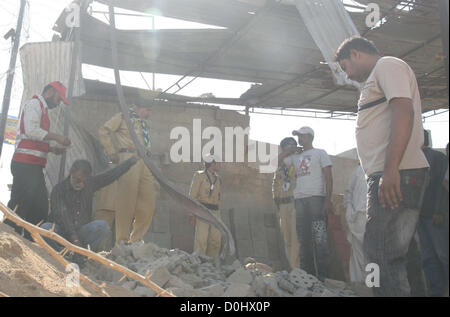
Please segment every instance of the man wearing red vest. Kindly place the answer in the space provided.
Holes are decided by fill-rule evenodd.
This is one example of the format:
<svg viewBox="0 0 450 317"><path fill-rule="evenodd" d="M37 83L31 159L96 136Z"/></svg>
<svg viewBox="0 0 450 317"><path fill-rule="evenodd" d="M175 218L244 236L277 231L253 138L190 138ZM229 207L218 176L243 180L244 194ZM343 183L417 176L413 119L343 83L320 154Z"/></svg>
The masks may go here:
<svg viewBox="0 0 450 317"><path fill-rule="evenodd" d="M17 213L20 217L29 222L35 224L47 220L48 212L48 193L46 188L44 175L43 171L47 162L47 154L51 152L58 155L62 154L66 149L50 146L50 141L55 141L63 146L68 146L72 143L69 138L50 132L50 122L48 113L48 109L52 109L57 107L62 100L67 106L68 104L66 97L66 87L59 82L52 82L44 88L42 95L36 95L23 105L19 118L19 123L16 143L16 147L11 164L11 170L13 177L13 182L11 194L11 198L8 204L9 208L13 209L18 205ZM16 226L11 221L4 221L15 228L16 232L21 233L22 229ZM30 233L25 232L25 237L31 239Z"/></svg>

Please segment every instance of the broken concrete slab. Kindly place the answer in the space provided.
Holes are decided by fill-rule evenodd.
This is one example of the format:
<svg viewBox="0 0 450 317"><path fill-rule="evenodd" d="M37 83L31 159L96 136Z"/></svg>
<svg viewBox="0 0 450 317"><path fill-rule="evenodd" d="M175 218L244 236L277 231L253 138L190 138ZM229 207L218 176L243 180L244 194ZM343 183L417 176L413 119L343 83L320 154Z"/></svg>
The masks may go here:
<svg viewBox="0 0 450 317"><path fill-rule="evenodd" d="M219 284L214 284L209 286L201 288L200 290L205 292L207 293L209 297L219 297L223 296L225 292L225 288L221 285Z"/></svg>
<svg viewBox="0 0 450 317"><path fill-rule="evenodd" d="M237 283L232 283L227 289L223 295L221 296L224 297L250 297L252 293L251 290L251 286L247 284Z"/></svg>
<svg viewBox="0 0 450 317"><path fill-rule="evenodd" d="M149 278L151 281L155 283L159 286L163 288L166 283L170 280L172 276L166 267L161 267L163 266L159 267L154 271L151 274Z"/></svg>
<svg viewBox="0 0 450 317"><path fill-rule="evenodd" d="M153 253L158 247L152 243L144 243L146 244L141 244L134 246L133 244L132 253L133 257L138 260L139 259L149 259L149 260L153 258Z"/></svg>
<svg viewBox="0 0 450 317"><path fill-rule="evenodd" d="M185 282L180 278L176 276L172 276L167 282L165 285L166 288L182 288L189 289L193 289L195 288L191 285Z"/></svg>
<svg viewBox="0 0 450 317"><path fill-rule="evenodd" d="M197 275L190 273L186 273L188 274L182 274L178 277L181 278L185 283L189 284L195 288L199 288L203 286L203 280L199 277Z"/></svg>
<svg viewBox="0 0 450 317"><path fill-rule="evenodd" d="M288 292L292 294L294 293L296 289L295 285L290 282L284 278L278 281L278 285L280 288L281 289Z"/></svg>
<svg viewBox="0 0 450 317"><path fill-rule="evenodd" d="M312 292L308 290L300 288L298 288L298 290L297 288L293 294L294 297L310 297L312 296Z"/></svg>
<svg viewBox="0 0 450 317"><path fill-rule="evenodd" d="M250 271L249 271L244 268L239 268L227 278L227 282L236 283L249 284L253 281L253 277Z"/></svg>

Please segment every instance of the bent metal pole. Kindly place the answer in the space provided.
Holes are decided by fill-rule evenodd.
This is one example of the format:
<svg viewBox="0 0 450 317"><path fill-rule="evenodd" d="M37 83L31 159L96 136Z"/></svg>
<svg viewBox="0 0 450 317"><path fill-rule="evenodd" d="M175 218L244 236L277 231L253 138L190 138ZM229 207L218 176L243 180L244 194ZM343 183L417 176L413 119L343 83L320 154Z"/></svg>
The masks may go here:
<svg viewBox="0 0 450 317"><path fill-rule="evenodd" d="M202 205L197 201L185 196L183 192L175 187L174 184L164 177L159 169L151 161L135 132L131 123L128 109L126 105L123 89L121 85L118 64L118 58L116 34L114 8L113 6L109 6L110 35L112 54L112 61L114 72L116 89L122 114L127 126L128 130L133 141L140 156L155 178L174 200L182 206L182 210L189 214L193 214L205 222L216 227L221 233L221 239L222 239L220 255L221 259L225 259L226 255L234 255L235 251L235 247L234 240L230 231L224 223L208 209Z"/></svg>

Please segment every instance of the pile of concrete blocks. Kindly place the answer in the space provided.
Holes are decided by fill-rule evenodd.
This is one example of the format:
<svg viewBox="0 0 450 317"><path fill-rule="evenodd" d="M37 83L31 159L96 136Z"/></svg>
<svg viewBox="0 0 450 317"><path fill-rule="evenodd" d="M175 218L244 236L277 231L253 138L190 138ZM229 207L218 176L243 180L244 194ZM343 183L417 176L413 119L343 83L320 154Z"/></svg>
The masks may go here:
<svg viewBox="0 0 450 317"><path fill-rule="evenodd" d="M181 250L161 248L152 243L138 242L130 245L122 244L117 245L109 252L103 254L108 258L144 276L148 273L151 281L175 295L181 297L315 297L338 296L354 296L344 282L327 280L323 283L313 276L300 269L294 269L290 271L273 272L272 268L262 263L258 263L250 258L245 259L243 265L239 260L235 260L232 264L222 265L210 257L195 253L189 254ZM152 297L157 295L154 291L129 278L122 279L123 275L95 262L89 260L83 269L83 273L95 279L109 282L123 287L135 292L137 296Z"/></svg>

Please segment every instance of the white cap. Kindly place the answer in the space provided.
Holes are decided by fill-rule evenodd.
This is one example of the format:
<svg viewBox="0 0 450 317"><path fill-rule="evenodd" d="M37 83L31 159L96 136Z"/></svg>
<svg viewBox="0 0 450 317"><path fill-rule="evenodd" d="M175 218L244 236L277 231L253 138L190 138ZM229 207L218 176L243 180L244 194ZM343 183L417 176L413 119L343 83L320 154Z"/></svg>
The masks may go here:
<svg viewBox="0 0 450 317"><path fill-rule="evenodd" d="M206 163L210 163L214 161L215 162L220 162L220 158L219 160L218 156L210 154L208 154L204 156L204 160Z"/></svg>
<svg viewBox="0 0 450 317"><path fill-rule="evenodd" d="M292 131L292 135L307 134L309 134L313 136L314 138L314 130L312 128L305 126L297 130Z"/></svg>

